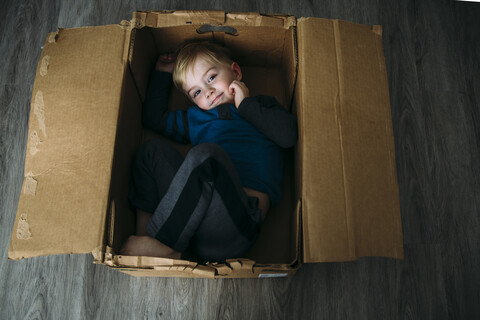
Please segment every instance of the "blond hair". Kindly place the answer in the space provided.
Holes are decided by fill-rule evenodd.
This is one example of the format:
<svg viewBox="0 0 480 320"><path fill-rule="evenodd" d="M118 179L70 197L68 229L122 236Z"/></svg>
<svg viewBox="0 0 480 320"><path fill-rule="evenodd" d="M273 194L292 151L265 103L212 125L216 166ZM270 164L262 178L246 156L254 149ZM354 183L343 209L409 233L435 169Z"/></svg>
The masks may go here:
<svg viewBox="0 0 480 320"><path fill-rule="evenodd" d="M176 87L184 92L183 86L185 83L187 74L193 67L198 57L202 57L206 61L215 65L222 64L229 66L233 63L232 59L230 57L230 52L227 48L212 42L204 41L200 42L197 41L188 43L179 50L177 54L173 72L173 80Z"/></svg>

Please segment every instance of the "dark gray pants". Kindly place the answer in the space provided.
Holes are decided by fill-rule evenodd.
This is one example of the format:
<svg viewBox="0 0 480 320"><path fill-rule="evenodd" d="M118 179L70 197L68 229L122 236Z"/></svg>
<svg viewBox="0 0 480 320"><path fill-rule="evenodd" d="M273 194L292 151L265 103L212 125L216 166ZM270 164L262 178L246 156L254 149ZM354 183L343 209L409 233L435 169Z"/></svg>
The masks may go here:
<svg viewBox="0 0 480 320"><path fill-rule="evenodd" d="M139 150L135 159L133 171L133 180L130 196L131 203L138 208L154 215L147 224L147 232L161 242L180 252L190 251L202 258L212 261L222 261L228 258L240 258L255 242L258 236L261 220L261 213L258 207L258 199L246 196L234 167L227 154L216 144L201 144L192 148L185 159L167 142L157 139L146 141Z"/></svg>

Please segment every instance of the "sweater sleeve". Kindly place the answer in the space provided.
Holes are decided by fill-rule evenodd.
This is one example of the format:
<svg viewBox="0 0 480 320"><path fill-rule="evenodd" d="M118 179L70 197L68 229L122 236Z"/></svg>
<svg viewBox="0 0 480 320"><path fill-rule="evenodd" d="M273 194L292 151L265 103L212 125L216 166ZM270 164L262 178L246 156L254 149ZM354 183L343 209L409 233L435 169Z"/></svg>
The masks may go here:
<svg viewBox="0 0 480 320"><path fill-rule="evenodd" d="M157 71L153 69L149 82L145 99L143 103L142 116L142 122L143 126L153 131L166 137L181 143L189 143L189 128L188 124L187 111L181 110L170 111L168 108L168 102L169 94L172 82L172 77L171 73Z"/></svg>
<svg viewBox="0 0 480 320"><path fill-rule="evenodd" d="M238 107L238 111L241 116L251 123L263 134L283 148L289 148L294 146L297 140L298 133L296 118L282 107L274 97L262 96L253 97L245 98Z"/></svg>

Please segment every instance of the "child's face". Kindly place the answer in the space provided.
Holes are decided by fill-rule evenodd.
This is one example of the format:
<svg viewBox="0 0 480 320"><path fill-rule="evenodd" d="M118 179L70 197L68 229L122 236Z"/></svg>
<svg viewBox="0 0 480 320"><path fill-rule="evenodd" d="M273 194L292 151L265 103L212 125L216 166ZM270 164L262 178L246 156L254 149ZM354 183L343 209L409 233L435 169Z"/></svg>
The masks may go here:
<svg viewBox="0 0 480 320"><path fill-rule="evenodd" d="M204 110L209 110L223 103L234 103L234 95L230 93L230 86L233 80L241 80L242 75L238 64L233 62L231 66L220 64L214 64L205 60L204 58L198 57L193 66L186 75L185 83L183 88L185 92L198 107Z"/></svg>

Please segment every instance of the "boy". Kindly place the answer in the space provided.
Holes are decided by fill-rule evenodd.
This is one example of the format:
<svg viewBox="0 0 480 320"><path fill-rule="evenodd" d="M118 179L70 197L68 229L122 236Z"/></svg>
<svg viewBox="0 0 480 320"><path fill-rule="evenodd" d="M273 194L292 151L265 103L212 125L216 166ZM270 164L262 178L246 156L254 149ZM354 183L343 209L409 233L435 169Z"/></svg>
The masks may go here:
<svg viewBox="0 0 480 320"><path fill-rule="evenodd" d="M297 135L296 119L273 98L264 96L250 97L248 88L242 81L242 73L239 65L231 60L226 48L207 42L193 42L184 46L176 55L161 55L151 76L142 113L142 119L144 126L178 142L191 143L193 147L185 159L167 143L159 139L147 141L140 149L134 162L133 179L130 201L137 209L137 235L129 238L120 251L126 255L141 255L180 258L188 252L207 260L222 261L228 258L240 257L255 243L262 221L270 207L279 201L283 167L284 149L292 147L296 143ZM187 110L169 111L167 105L172 78L172 71L174 84L187 95L195 105Z"/></svg>

